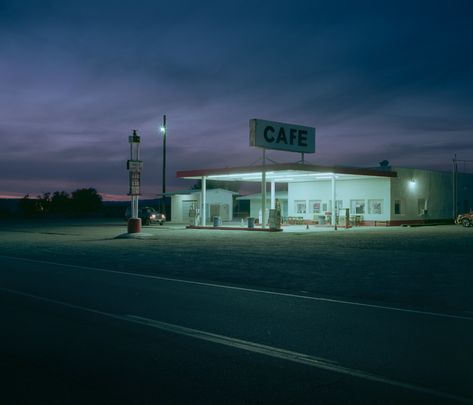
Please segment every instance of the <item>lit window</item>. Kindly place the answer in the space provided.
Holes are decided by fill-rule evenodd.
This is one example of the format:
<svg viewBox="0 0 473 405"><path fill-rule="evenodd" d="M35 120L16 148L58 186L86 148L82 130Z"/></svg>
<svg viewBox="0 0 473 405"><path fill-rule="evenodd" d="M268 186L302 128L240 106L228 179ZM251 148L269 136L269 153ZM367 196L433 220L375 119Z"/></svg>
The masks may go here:
<svg viewBox="0 0 473 405"><path fill-rule="evenodd" d="M351 212L354 214L364 214L365 212L365 200L351 200L351 205L350 203L351 208Z"/></svg>
<svg viewBox="0 0 473 405"><path fill-rule="evenodd" d="M373 200L368 200L368 213L371 214L382 214L383 212L383 200L377 199L371 199Z"/></svg>
<svg viewBox="0 0 473 405"><path fill-rule="evenodd" d="M298 214L305 214L306 212L306 201L304 200L295 200L295 212Z"/></svg>
<svg viewBox="0 0 473 405"><path fill-rule="evenodd" d="M309 204L310 213L314 213L317 214L321 212L321 200L311 200L310 199Z"/></svg>

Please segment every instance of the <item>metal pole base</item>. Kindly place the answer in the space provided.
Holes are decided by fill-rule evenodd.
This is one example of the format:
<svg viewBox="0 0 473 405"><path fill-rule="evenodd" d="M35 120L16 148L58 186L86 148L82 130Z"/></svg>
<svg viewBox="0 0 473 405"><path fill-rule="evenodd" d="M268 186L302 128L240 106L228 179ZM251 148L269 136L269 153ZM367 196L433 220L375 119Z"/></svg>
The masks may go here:
<svg viewBox="0 0 473 405"><path fill-rule="evenodd" d="M128 221L128 233L140 233L141 231L141 218L130 218Z"/></svg>

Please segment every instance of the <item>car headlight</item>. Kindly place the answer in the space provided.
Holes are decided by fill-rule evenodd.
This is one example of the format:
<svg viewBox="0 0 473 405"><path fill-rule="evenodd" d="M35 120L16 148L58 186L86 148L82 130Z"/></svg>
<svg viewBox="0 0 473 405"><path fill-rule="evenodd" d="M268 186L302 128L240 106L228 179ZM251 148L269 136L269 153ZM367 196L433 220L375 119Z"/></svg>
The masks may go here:
<svg viewBox="0 0 473 405"><path fill-rule="evenodd" d="M150 217L151 219L155 219L156 217L155 213L154 215L153 213Z"/></svg>

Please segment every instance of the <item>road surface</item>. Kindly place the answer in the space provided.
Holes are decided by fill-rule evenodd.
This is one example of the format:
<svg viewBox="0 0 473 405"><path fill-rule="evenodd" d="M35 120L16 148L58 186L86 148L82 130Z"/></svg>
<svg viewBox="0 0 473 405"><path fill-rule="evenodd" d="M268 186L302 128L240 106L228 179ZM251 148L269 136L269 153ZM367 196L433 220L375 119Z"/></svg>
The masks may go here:
<svg viewBox="0 0 473 405"><path fill-rule="evenodd" d="M1 348L2 378L1 403L98 403L134 403L138 404L179 403L425 403L431 404L473 403L473 316L320 297L153 276L134 268L132 272L64 264L25 258L14 258L0 255Z"/></svg>

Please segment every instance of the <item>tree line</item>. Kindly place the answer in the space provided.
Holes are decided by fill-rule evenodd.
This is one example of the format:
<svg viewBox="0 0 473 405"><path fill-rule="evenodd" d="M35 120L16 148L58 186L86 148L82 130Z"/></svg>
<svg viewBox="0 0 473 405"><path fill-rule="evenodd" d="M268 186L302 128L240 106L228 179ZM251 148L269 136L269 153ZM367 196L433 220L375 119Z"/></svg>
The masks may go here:
<svg viewBox="0 0 473 405"><path fill-rule="evenodd" d="M27 193L19 202L18 208L21 215L25 217L69 216L78 216L94 214L99 212L102 207L102 198L94 188L82 188L74 191L70 194L64 191L56 191L52 193L47 192L40 195L35 198L31 198Z"/></svg>

